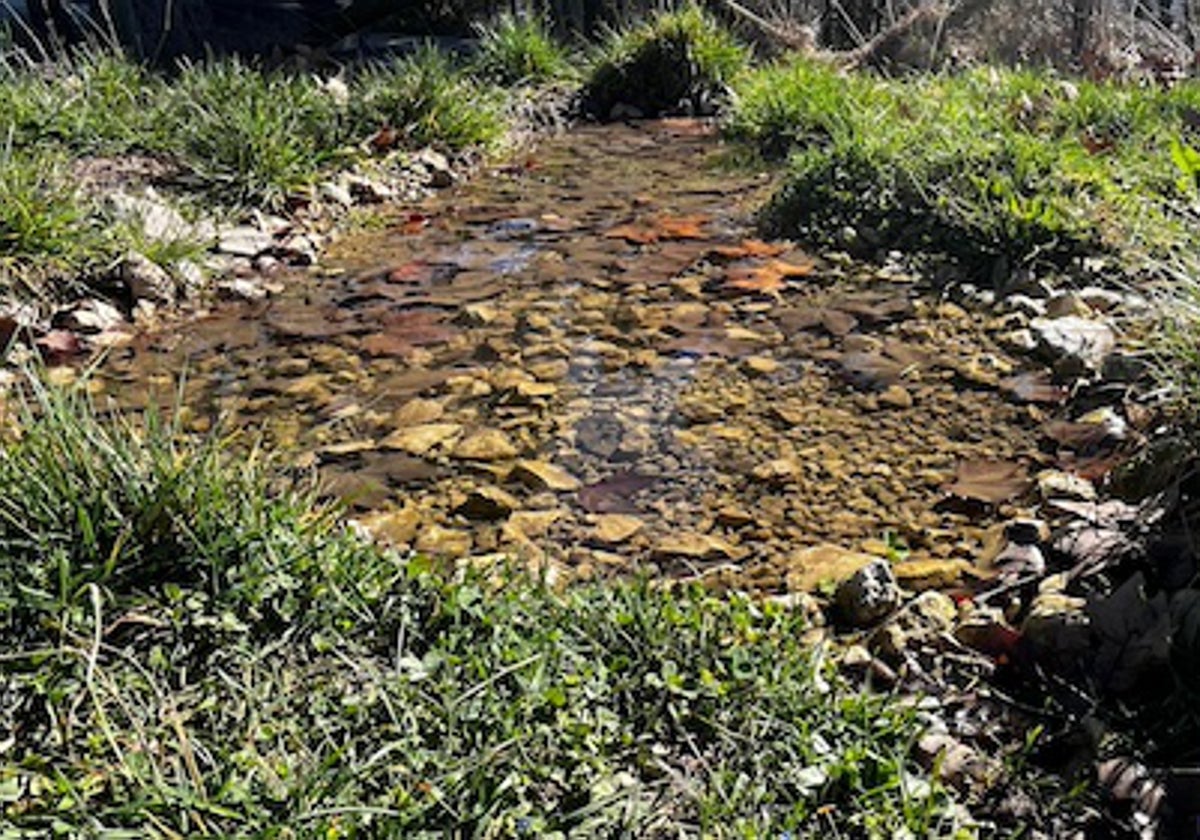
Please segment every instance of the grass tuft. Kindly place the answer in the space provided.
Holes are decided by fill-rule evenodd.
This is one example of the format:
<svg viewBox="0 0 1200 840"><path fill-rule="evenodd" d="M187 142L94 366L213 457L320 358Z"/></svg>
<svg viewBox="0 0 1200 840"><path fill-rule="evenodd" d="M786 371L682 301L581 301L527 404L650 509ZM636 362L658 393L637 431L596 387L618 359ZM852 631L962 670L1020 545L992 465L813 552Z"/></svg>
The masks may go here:
<svg viewBox="0 0 1200 840"><path fill-rule="evenodd" d="M377 65L363 72L357 80L351 99L351 112L354 125L362 132L388 127L398 130L409 143L417 145L434 144L457 150L473 146L485 148L496 146L504 136L505 127L502 116L502 96L500 90L479 81L445 53L427 45L413 54L386 65Z"/></svg>
<svg viewBox="0 0 1200 840"><path fill-rule="evenodd" d="M552 81L570 76L572 71L567 52L553 37L545 19L539 16L515 16L506 12L488 24L477 24L476 30L480 40L475 66L481 75L503 85L534 84Z"/></svg>
<svg viewBox="0 0 1200 840"><path fill-rule="evenodd" d="M635 108L645 117L674 111L701 114L712 113L726 98L730 82L748 66L750 51L696 4L688 4L679 10L660 12L642 23L611 33L596 50L582 88L581 99L585 112L599 119L609 119L618 103Z"/></svg>
<svg viewBox="0 0 1200 840"><path fill-rule="evenodd" d="M777 64L742 78L728 128L731 136L749 142L770 158L790 157L788 182L765 213L768 228L832 242L847 224L866 234L864 245L943 250L984 269L1042 262L1060 266L1073 258L1096 253L1125 254L1131 260L1169 253L1193 241L1182 208L1187 199L1171 149L1189 134L1187 114L1194 112L1197 90L1191 85L1164 91L1112 83L1066 82L1043 73L980 69L961 74L890 80L836 71L801 59Z"/></svg>

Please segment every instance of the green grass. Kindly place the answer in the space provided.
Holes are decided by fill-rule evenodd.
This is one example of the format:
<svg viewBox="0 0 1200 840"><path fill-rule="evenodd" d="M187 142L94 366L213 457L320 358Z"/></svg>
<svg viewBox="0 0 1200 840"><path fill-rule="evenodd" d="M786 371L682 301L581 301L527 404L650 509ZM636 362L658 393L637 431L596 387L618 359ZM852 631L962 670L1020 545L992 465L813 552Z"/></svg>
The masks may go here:
<svg viewBox="0 0 1200 840"><path fill-rule="evenodd" d="M564 47L555 40L545 19L538 16L515 16L505 12L491 22L477 25L476 29L480 42L474 64L480 75L505 85L548 82L570 77L573 71L569 55Z"/></svg>
<svg viewBox="0 0 1200 840"><path fill-rule="evenodd" d="M948 251L976 268L1041 263L1057 265L1086 254L1115 253L1135 261L1168 254L1193 245L1187 204L1196 197L1196 185L1183 179L1172 146L1193 143L1189 121L1195 116L1200 88L1190 83L1168 90L1082 81L1064 83L1045 73L981 69L955 75L933 75L895 80L838 72L800 59L762 69L741 78L728 131L769 157L790 157L788 181L764 214L769 228L831 241L846 224L871 233L867 245Z"/></svg>
<svg viewBox="0 0 1200 840"><path fill-rule="evenodd" d="M351 122L357 134L366 134L386 125L398 130L408 143L419 146L429 144L446 146L453 149L494 147L501 141L507 128L502 117L503 94L500 89L480 81L446 54L426 45L412 55L386 65L377 65L360 73L351 89L350 104Z"/></svg>
<svg viewBox="0 0 1200 840"><path fill-rule="evenodd" d="M780 606L632 583L554 591L519 573L459 576L424 561L384 553L355 539L302 488L284 482L257 457L228 458L220 441L184 442L161 420L127 417L101 422L82 393L34 388L0 454L0 589L4 598L0 635L0 725L17 738L0 756L0 826L69 835L121 828L169 835L482 837L596 835L745 837L812 836L835 831L857 837L948 836L956 830L949 793L910 764L909 749L920 728L912 713L879 697L852 692L800 641L804 618Z"/></svg>
<svg viewBox="0 0 1200 840"><path fill-rule="evenodd" d="M369 153L365 141L385 126L397 130L401 149L430 144L450 149L495 148L506 134L502 89L481 81L446 55L427 47L413 56L362 70L349 78L346 101L339 101L308 74L270 72L235 58L187 64L168 77L102 50L81 50L49 66L32 66L11 55L0 60L0 145L4 161L0 184L0 284L24 294L42 291L55 298L54 277L73 283L96 268L112 264L131 249L163 255L196 250L187 243L146 244L129 225L112 225L96 196L86 195L70 175L70 161L86 156L148 155L171 163L182 177L160 192L212 214L234 213L249 206L280 210L319 181Z"/></svg>
<svg viewBox="0 0 1200 840"><path fill-rule="evenodd" d="M607 119L616 104L634 106L645 116L684 110L696 113L710 112L724 101L731 82L748 67L751 52L697 5L687 4L678 10L660 12L640 23L611 32L594 50L581 91L581 100L585 111L600 119Z"/></svg>

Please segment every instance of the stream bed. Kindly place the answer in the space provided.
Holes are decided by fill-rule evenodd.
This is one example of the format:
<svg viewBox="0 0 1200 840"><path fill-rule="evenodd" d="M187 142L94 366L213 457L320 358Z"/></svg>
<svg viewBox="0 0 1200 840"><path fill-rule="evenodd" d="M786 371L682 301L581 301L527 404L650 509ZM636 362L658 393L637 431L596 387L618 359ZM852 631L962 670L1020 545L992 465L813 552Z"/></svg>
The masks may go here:
<svg viewBox="0 0 1200 840"><path fill-rule="evenodd" d="M416 205L392 208L378 227L338 241L318 271L286 274L281 292L263 301L222 303L176 331L147 336L111 354L100 374L103 388L123 406L182 401L190 429L244 429L302 468L311 467L366 527L397 546L453 558L504 554L559 573L589 577L640 570L769 592L812 589L868 555L904 559L909 579L948 587L985 570L991 526L1019 515L1039 469L1051 464L1043 431L1065 396L1023 355L1002 349L1003 320L941 300L917 278L894 266L872 267L755 238L752 214L770 193L768 176L727 167L720 141L703 121L666 121L578 128L501 167Z"/></svg>

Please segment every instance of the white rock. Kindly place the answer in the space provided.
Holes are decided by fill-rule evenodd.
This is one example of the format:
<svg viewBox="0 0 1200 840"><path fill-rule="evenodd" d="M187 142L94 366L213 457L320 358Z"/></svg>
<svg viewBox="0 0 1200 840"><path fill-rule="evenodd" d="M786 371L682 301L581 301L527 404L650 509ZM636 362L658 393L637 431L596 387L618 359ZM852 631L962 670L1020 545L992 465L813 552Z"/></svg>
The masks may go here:
<svg viewBox="0 0 1200 840"><path fill-rule="evenodd" d="M1057 318L1036 318L1029 324L1041 348L1056 364L1062 364L1072 372L1098 371L1105 357L1115 348L1115 335L1112 329L1105 323L1076 316L1068 316Z"/></svg>

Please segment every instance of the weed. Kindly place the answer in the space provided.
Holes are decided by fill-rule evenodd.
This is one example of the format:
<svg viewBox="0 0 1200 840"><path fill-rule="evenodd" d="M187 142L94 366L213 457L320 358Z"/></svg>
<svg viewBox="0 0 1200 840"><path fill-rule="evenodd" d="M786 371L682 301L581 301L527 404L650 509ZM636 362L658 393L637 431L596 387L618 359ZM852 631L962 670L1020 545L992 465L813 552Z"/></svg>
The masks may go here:
<svg viewBox="0 0 1200 840"><path fill-rule="evenodd" d="M481 75L506 85L547 82L569 76L572 70L566 50L553 38L544 19L537 16L515 16L506 12L491 23L475 26L481 43L474 64Z"/></svg>
<svg viewBox="0 0 1200 840"><path fill-rule="evenodd" d="M231 58L211 65L185 64L160 106L161 119L170 126L168 150L184 162L209 189L228 202L261 203L278 207L288 195L305 188L338 157L344 136L342 115L333 99L323 94L311 80L297 76L264 72Z"/></svg>
<svg viewBox="0 0 1200 840"><path fill-rule="evenodd" d="M351 101L351 114L355 126L362 131L373 131L386 126L396 129L411 143L418 145L435 144L457 149L473 146L484 147L496 146L504 134L499 91L479 81L454 63L450 56L430 46L425 46L412 55L387 65L377 65L359 75Z"/></svg>

